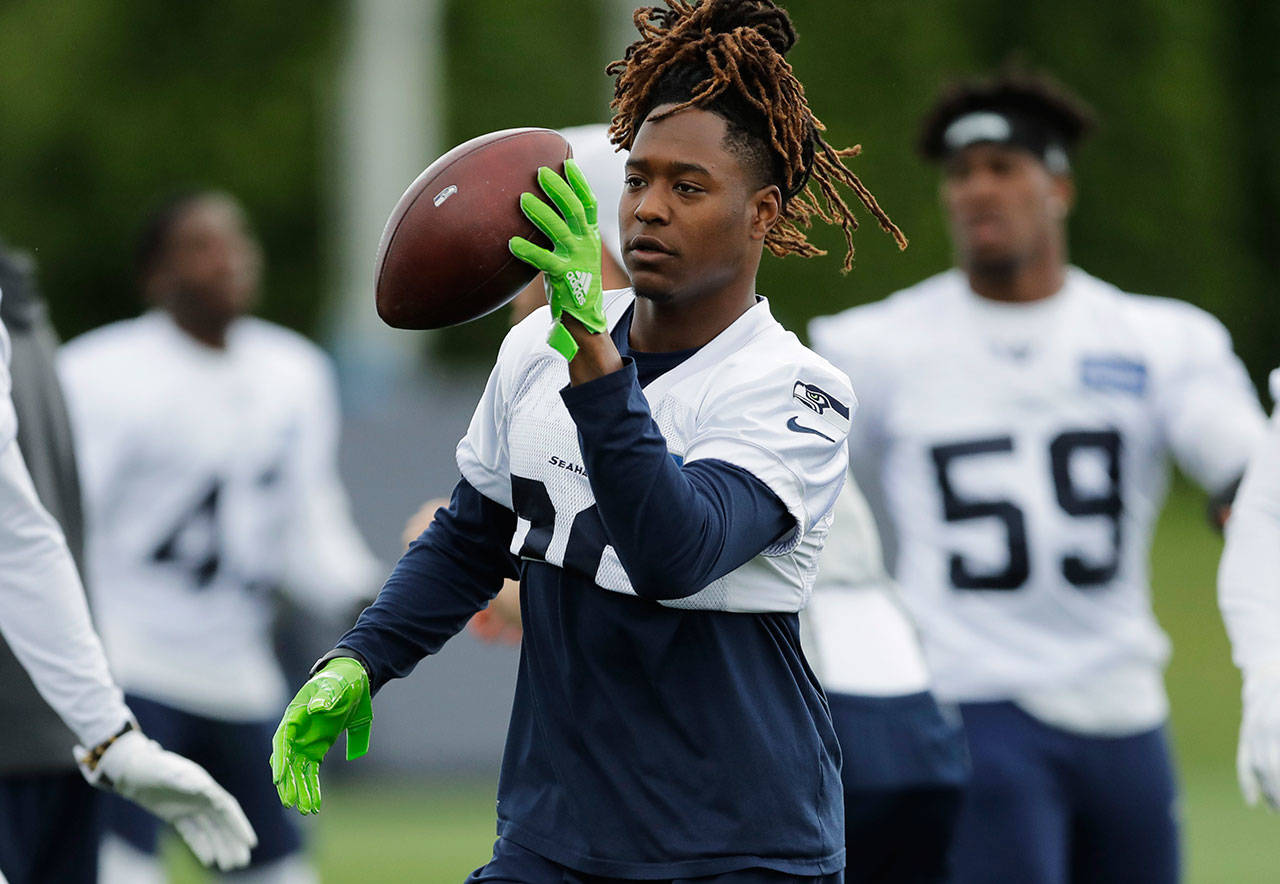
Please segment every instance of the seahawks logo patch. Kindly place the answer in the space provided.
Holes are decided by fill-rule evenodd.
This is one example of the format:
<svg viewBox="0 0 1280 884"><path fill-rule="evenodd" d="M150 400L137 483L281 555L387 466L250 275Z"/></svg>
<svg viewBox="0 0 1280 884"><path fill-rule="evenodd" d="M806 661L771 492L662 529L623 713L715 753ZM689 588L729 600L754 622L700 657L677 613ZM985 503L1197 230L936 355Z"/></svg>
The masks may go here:
<svg viewBox="0 0 1280 884"><path fill-rule="evenodd" d="M819 416L842 434L847 434L850 427L850 410L848 406L816 385L797 380L793 388L793 397Z"/></svg>

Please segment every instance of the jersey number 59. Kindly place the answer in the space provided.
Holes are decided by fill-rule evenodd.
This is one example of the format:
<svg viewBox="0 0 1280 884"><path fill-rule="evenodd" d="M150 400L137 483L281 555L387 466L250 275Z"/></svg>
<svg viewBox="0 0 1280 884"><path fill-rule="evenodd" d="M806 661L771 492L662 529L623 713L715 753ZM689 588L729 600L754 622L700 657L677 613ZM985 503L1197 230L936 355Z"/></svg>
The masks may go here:
<svg viewBox="0 0 1280 884"><path fill-rule="evenodd" d="M1071 430L1052 438L1049 448L1052 478L1058 506L1072 517L1106 517L1110 522L1112 552L1106 561L1092 563L1075 554L1064 555L1060 562L1061 574L1075 587L1087 588L1109 583L1115 576L1120 565L1122 536L1121 461L1121 437L1117 431L1111 429L1096 431ZM1014 440L1008 435L935 446L930 451L941 493L945 521L958 522L991 517L1003 523L1008 538L1008 565L997 571L975 571L959 552L949 553L950 581L955 588L965 590L1015 590L1024 585L1030 575L1030 561L1024 512L1010 500L964 498L955 493L949 473L953 465L964 458L993 456L1014 451ZM1077 453L1092 450L1104 457L1109 485L1103 493L1084 493L1073 485L1070 466Z"/></svg>

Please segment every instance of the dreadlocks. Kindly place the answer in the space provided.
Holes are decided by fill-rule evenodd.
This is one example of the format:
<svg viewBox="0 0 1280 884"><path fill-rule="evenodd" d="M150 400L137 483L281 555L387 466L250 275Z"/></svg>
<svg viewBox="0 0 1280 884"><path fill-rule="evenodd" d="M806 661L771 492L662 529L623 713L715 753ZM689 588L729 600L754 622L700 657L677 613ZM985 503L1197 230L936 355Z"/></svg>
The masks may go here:
<svg viewBox="0 0 1280 884"><path fill-rule="evenodd" d="M609 65L606 72L616 77L610 140L629 150L642 123L657 105L675 105L648 119L656 121L693 106L719 114L730 128L725 145L759 173L763 183L776 183L783 195L782 215L766 236L765 245L776 256L792 254L808 257L826 254L807 240L805 233L815 219L842 227L846 245L843 270L853 267L853 232L859 224L836 186L844 183L902 249L908 241L856 175L844 167L843 158L856 156L862 148L835 149L822 137L825 127L809 109L803 87L784 57L796 41L796 33L786 12L770 0L664 0L668 8L638 8L633 19L641 37L627 48L624 58Z"/></svg>

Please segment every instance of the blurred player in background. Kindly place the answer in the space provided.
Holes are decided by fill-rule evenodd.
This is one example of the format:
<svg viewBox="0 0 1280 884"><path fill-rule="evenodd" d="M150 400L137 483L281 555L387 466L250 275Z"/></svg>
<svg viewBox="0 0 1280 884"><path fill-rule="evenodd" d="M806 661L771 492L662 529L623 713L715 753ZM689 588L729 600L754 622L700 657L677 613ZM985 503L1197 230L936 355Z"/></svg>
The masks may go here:
<svg viewBox="0 0 1280 884"><path fill-rule="evenodd" d="M51 748L64 752L78 739L73 755L85 780L132 800L173 823L200 860L227 870L245 865L256 837L236 802L198 766L144 737L108 670L102 647L90 622L83 589L63 532L39 499L16 440L18 413L10 396L10 338L0 322L0 630L5 650L25 671L7 671L1 688L6 708L3 748L20 762L38 756L28 771L0 776L0 883L9 875L14 884L78 883L96 881L96 850L80 842L98 837L94 804L70 786L45 756ZM28 444L48 431L51 450L68 441L50 355L43 347L54 341L29 284L31 272L6 254L0 258L0 314L17 320L21 328L23 419L34 425L25 431ZM66 456L55 465L42 453L34 460L43 467L54 466L74 486L74 467ZM59 731L44 719L51 707L65 726ZM34 686L47 707L23 695ZM6 308L2 301L12 293L19 305ZM29 736L49 741L50 746L29 744ZM41 392L52 398L43 404L31 398Z"/></svg>
<svg viewBox="0 0 1280 884"><path fill-rule="evenodd" d="M1219 571L1219 599L1236 662L1244 677L1243 710L1236 766L1241 790L1250 806L1263 798L1272 810L1280 810L1280 408L1271 417L1269 432L1252 457L1226 525L1226 541ZM1270 377L1272 400L1280 402L1280 369Z"/></svg>
<svg viewBox="0 0 1280 884"><path fill-rule="evenodd" d="M960 704L974 768L956 836L957 880L964 882L1175 881L1179 863L1173 771L1164 726L1168 705L1161 678L1168 645L1151 612L1146 563L1152 530L1166 488L1169 456L1213 495L1231 490L1264 426L1256 396L1220 322L1188 303L1128 294L1068 264L1066 226L1074 195L1069 154L1090 125L1090 114L1078 101L1042 77L1011 74L958 84L942 96L923 124L922 151L943 167L942 194L958 266L884 300L811 324L813 346L848 373L862 405L849 442L855 475L882 514L894 574L921 632L938 697Z"/></svg>
<svg viewBox="0 0 1280 884"><path fill-rule="evenodd" d="M284 816L269 784L251 773L269 750L273 719L286 694L284 677L273 655L271 632L277 590L285 590L301 605L339 613L371 595L378 569L351 520L336 470L339 418L332 367L319 349L293 332L246 315L258 295L261 253L237 201L222 193L196 192L177 196L157 210L142 229L137 256L140 285L151 311L86 334L63 346L60 367L74 428L86 504L89 586L111 662L143 727L167 745L204 763L243 803L261 838L252 858L257 881L304 882L314 878L301 856L297 826ZM109 807L102 866L107 884L135 884L159 878L155 822L120 802Z"/></svg>
<svg viewBox="0 0 1280 884"><path fill-rule="evenodd" d="M801 616L803 647L826 694L843 757L841 776L845 800L846 884L905 882L922 883L947 881L950 851L968 769L964 736L955 711L945 716L930 692L930 679L914 626L902 608L897 587L884 568L879 535L867 504L853 477L848 479L836 504L833 524L809 605Z"/></svg>
<svg viewBox="0 0 1280 884"><path fill-rule="evenodd" d="M847 464L846 436L851 404L845 380L774 321L753 286L764 246L782 254L815 254L800 226L816 214L851 233L855 222L836 185L851 187L886 229L902 237L825 140L784 57L796 39L787 15L770 2L713 2L641 12L641 37L618 65L613 138L630 151L619 219L634 291L602 293L595 199L573 160L565 162L569 185L545 168L538 179L560 214L529 193L520 204L556 246L552 254L515 237L511 251L546 272L552 309L535 312L510 332L458 456L462 476L450 505L401 560L376 602L318 667L283 717L271 763L283 800L309 812L319 807L318 762L345 728L350 756L367 748L371 691L440 648L520 565L524 642L499 792L499 837L492 859L471 880L683 879L712 876L718 881L838 880L844 863L838 753L825 701L801 653L797 626ZM830 201L822 213L805 187L811 179Z"/></svg>

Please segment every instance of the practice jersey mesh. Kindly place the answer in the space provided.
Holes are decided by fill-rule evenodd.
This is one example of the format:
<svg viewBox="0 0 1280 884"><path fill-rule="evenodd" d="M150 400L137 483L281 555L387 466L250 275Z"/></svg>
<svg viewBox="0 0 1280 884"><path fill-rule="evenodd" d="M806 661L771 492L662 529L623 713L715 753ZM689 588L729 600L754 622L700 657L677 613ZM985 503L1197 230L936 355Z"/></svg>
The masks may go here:
<svg viewBox="0 0 1280 884"><path fill-rule="evenodd" d="M748 470L778 495L796 520L796 529L755 559L691 597L662 602L674 607L748 612L801 610L810 594L835 499L843 482L847 454L836 442L847 435L854 403L845 378L774 321L763 298L721 335L677 367L645 386L644 392L670 453L681 464L712 457ZM462 476L489 498L511 507L513 499L537 495L545 524L520 517L510 551L529 558L530 549L550 564L580 571L606 590L635 594L626 572L590 510L594 499L578 451L577 431L559 395L568 382L567 364L543 343L546 311L539 311L511 332L457 455ZM625 314L633 299L629 291L611 293L606 311L612 324ZM513 506L518 514L531 506Z"/></svg>

